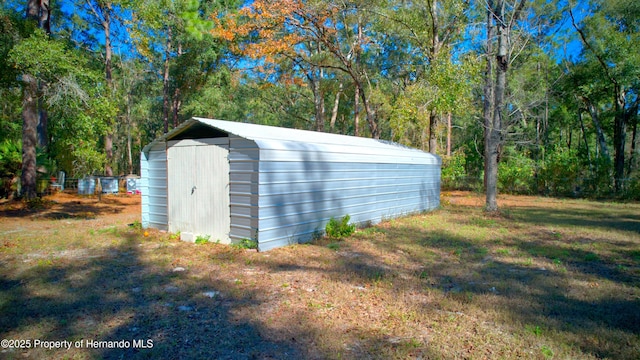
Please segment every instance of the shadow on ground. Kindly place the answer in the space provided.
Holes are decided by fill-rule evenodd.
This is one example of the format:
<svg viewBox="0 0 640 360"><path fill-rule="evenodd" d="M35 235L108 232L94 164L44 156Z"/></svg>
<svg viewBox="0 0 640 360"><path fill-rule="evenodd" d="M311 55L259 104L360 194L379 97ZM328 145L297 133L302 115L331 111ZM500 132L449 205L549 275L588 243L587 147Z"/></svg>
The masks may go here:
<svg viewBox="0 0 640 360"><path fill-rule="evenodd" d="M150 267L140 259L137 235L130 233L128 244L109 248L94 256L85 258L41 260L23 272L17 273L1 262L0 295L0 338L32 337L46 340L93 341L130 341L126 349L114 348L73 349L67 352L41 349L3 350L2 358L45 358L71 356L111 359L161 358L166 359L208 358L215 359L265 359L300 358L303 352L295 344L272 341L266 338L263 330L258 325L236 319L232 314L235 307L249 302L254 296L248 292L237 298L219 290L225 286L217 279L194 282L184 281L188 271L173 271L170 265L162 268ZM31 329L25 334L20 331Z"/></svg>
<svg viewBox="0 0 640 360"><path fill-rule="evenodd" d="M334 282L347 283L352 287L381 282L392 284L398 298L407 293L426 293L434 289L446 298L456 300L459 304L453 311L467 312L470 307L496 310L501 316L496 322L504 321L504 326L511 331L555 338L555 334L562 334L564 341L582 352L601 358L622 358L635 359L640 350L640 304L638 272L626 272L620 267L621 255L632 266L640 266L627 244L618 244L619 252L613 256L598 256L596 252L565 247L544 234L528 233L521 239L514 239L513 246L522 254L521 262L506 261L488 252L487 245L472 241L450 232L403 225L384 229L382 240L375 242L377 247L385 250L381 255L351 249L349 243L341 243L337 260L328 268L270 259L265 265L272 271L295 272L325 272ZM390 344L382 338L376 340L370 337L360 343L362 354L373 358L382 344ZM567 223L578 226L583 223L594 224L605 227L618 228L613 219L603 223L596 219L580 220L583 215L568 218ZM560 215L546 214L547 224L556 225L562 221ZM633 217L621 218L620 226L635 229ZM401 261L389 264L385 254L400 254ZM426 306L447 310L445 301L436 301ZM428 357L442 357L423 344ZM416 246L426 248L427 252L414 252L406 250ZM544 263L548 267L541 267L529 262L534 258ZM362 241L372 241L370 236Z"/></svg>
<svg viewBox="0 0 640 360"><path fill-rule="evenodd" d="M96 198L59 202L49 200L45 198L40 201L28 206L21 202L16 200L11 203L5 203L2 210L0 208L0 217L15 218L28 217L53 220L64 219L92 219L101 216L120 213L126 209L127 204L115 198L106 196L101 199Z"/></svg>

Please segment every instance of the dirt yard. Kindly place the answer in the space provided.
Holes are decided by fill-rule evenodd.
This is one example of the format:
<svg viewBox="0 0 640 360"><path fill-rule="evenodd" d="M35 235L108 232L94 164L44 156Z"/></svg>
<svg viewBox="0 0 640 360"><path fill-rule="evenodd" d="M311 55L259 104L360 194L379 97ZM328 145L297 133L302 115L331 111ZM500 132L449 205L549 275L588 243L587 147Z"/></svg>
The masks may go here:
<svg viewBox="0 0 640 360"><path fill-rule="evenodd" d="M152 358L279 359L464 359L468 358L581 359L636 359L640 351L640 205L538 197L500 196L501 216L488 216L482 212L483 196L466 192L443 192L441 210L387 221L343 239L321 239L310 244L291 246L262 253L213 243L199 245L181 242L172 234L140 228L140 196L81 197L70 194L56 194L28 207L19 202L0 201L0 337L3 341L0 358L15 359L148 359Z"/></svg>

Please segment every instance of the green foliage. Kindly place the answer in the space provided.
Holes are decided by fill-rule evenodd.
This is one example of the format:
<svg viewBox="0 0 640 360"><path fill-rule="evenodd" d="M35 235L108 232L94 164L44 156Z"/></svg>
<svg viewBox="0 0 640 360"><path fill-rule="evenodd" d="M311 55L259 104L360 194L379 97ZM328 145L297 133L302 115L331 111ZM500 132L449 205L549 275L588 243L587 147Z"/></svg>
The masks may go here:
<svg viewBox="0 0 640 360"><path fill-rule="evenodd" d="M142 223L138 220L136 220L132 223L128 225L135 230L142 230Z"/></svg>
<svg viewBox="0 0 640 360"><path fill-rule="evenodd" d="M459 189L464 188L467 176L465 169L466 158L464 152L461 150L454 152L452 156L442 156L442 168L441 179L442 187L446 189Z"/></svg>
<svg viewBox="0 0 640 360"><path fill-rule="evenodd" d="M342 239L351 235L355 232L356 226L355 224L349 224L350 217L348 214L340 219L336 219L332 217L326 225L325 230L327 236L333 239Z"/></svg>
<svg viewBox="0 0 640 360"><path fill-rule="evenodd" d="M630 179L628 186L626 186L625 191L624 195L623 193L623 198L631 200L640 201L640 175L636 175L636 177Z"/></svg>
<svg viewBox="0 0 640 360"><path fill-rule="evenodd" d="M233 247L241 249L258 249L258 242L255 240L246 238L242 238L239 242L232 244Z"/></svg>
<svg viewBox="0 0 640 360"><path fill-rule="evenodd" d="M528 194L533 192L533 182L535 170L535 162L523 153L518 151L513 151L499 163L498 178L498 186L501 191L514 194Z"/></svg>
<svg viewBox="0 0 640 360"><path fill-rule="evenodd" d="M592 197L609 197L614 193L613 182L613 163L609 159L602 157L598 157L589 164L584 164L582 168L590 171L583 170L588 174L584 178L583 184L584 189L583 190L584 195Z"/></svg>
<svg viewBox="0 0 640 360"><path fill-rule="evenodd" d="M0 173L17 175L14 165L20 161L20 150L6 148L20 143L22 95L20 75L28 73L38 78L40 107L47 112L50 143L45 150L50 172L57 166L73 178L102 172L105 165L104 134L114 134L114 171L137 171L140 148L163 133L163 90L167 93L171 112L176 107L176 125L193 115L307 129L315 125L314 91L310 79L319 80L319 95L323 100L326 132L336 96L339 101L334 132L354 134L355 80L360 81L383 138L424 149L429 141L429 116L436 113L440 119L435 129L439 154L445 142L444 115L453 113L453 156L443 158L442 185L446 188L481 189L483 176L482 76L486 61L480 45L482 26L470 28L467 24L484 20L484 6L467 2L444 0L434 9L428 1L369 2L350 9L348 4L332 4L341 16L328 15L327 24L335 22L336 33L326 39L304 32L315 40L295 48L296 58L281 57L276 64L252 63L229 53L260 40L258 33L230 41L208 35L214 21L249 3L236 0L218 2L190 0L133 2L116 0L111 8L114 49L130 48L117 43L128 37L136 53L121 57L116 50L112 59L113 83L108 88L104 80L104 58L100 57L102 29L83 0L73 3L85 9L71 14L53 11L54 31L49 36L24 19L24 4L12 1L0 8L0 140ZM633 128L640 67L638 5L632 0L596 1L577 20L591 47L559 64L560 48L567 39L562 31L552 31L559 21L570 21L554 2L527 3L524 10L527 14L512 41L516 56L510 64L503 135L504 142L499 174L500 191L568 196L576 195L640 199L639 164L629 164L627 145L623 193L613 193L613 164L606 159L596 137L596 129L601 129L611 158L616 151L615 119L625 111L628 133ZM366 110L360 97L360 136L368 136ZM316 2L300 2L309 15L328 7ZM353 72L345 72L336 48L349 57ZM620 112L616 108L614 82L626 101ZM170 71L166 89L162 88L165 63ZM362 39L356 39L355 24L362 25ZM589 103L600 120L591 119ZM427 21L434 10L438 22ZM437 33L440 44L433 45Z"/></svg>
<svg viewBox="0 0 640 360"><path fill-rule="evenodd" d="M199 245L208 243L210 239L210 235L202 236L203 235L199 235L196 237L195 244Z"/></svg>
<svg viewBox="0 0 640 360"><path fill-rule="evenodd" d="M0 197L8 197L17 190L15 179L20 173L22 163L21 146L21 142L6 139L0 143Z"/></svg>
<svg viewBox="0 0 640 360"><path fill-rule="evenodd" d="M576 151L568 150L562 147L556 147L553 151L549 151L539 171L538 178L542 189L546 189L551 195L562 196L573 196L580 179L580 166L581 160Z"/></svg>
<svg viewBox="0 0 640 360"><path fill-rule="evenodd" d="M327 243L327 248L331 249L329 250L338 251L340 248L340 243L336 242L332 242L328 244Z"/></svg>
<svg viewBox="0 0 640 360"><path fill-rule="evenodd" d="M0 178L11 178L18 175L20 171L22 163L21 144L20 142L11 140L5 140L0 143Z"/></svg>
<svg viewBox="0 0 640 360"><path fill-rule="evenodd" d="M33 34L13 47L9 53L9 62L22 73L28 73L42 80L49 82L54 82L61 79L68 74L82 72L86 65L82 57L77 56L74 52L67 49L64 43L53 40L49 37L40 29L36 29Z"/></svg>

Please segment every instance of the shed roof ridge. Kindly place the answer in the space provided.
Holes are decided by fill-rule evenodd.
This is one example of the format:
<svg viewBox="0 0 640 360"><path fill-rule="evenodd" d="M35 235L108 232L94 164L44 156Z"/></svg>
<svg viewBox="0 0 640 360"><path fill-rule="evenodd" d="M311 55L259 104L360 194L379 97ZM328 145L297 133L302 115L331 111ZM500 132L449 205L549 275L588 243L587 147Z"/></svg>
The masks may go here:
<svg viewBox="0 0 640 360"><path fill-rule="evenodd" d="M196 117L191 118L204 124L229 133L252 140L273 140L282 141L301 142L300 139L291 138L280 136L270 136L268 134L257 134L250 132L245 132L240 129L236 134L237 129L233 129L234 126L246 127L257 129L268 129L272 131L284 132L288 132L292 134L305 134L315 138L305 142L311 143L341 145L344 146L361 146L365 143L369 145L376 145L376 147L394 147L406 150L414 151L427 154L425 151L388 140L362 137L300 129L281 127L276 126L233 121ZM322 138L327 139L344 140L345 142L333 142L317 141ZM346 142L347 140L351 140L351 142Z"/></svg>

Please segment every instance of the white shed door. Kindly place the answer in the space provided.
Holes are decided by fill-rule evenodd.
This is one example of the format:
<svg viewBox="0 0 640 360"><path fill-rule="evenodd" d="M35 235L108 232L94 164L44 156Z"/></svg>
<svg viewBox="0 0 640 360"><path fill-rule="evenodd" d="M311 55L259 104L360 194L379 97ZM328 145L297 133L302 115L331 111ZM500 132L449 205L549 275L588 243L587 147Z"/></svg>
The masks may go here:
<svg viewBox="0 0 640 360"><path fill-rule="evenodd" d="M169 231L174 233L181 232L185 240L194 240L198 236L209 236L211 241L229 242L230 222L229 187L228 138L182 140L168 142L167 157L168 167L168 203Z"/></svg>

